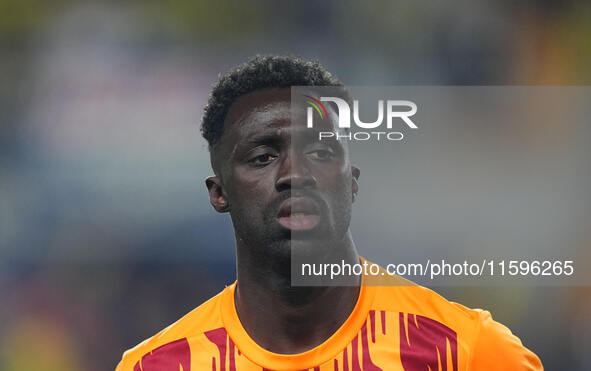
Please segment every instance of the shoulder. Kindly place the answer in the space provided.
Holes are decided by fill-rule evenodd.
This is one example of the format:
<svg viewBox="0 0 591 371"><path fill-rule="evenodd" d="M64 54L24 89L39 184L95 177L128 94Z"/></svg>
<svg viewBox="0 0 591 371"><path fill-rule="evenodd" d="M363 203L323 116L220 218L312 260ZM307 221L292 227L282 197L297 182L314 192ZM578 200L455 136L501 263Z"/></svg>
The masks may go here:
<svg viewBox="0 0 591 371"><path fill-rule="evenodd" d="M450 301L436 292L430 289L405 280L407 282L402 281L392 286L380 286L375 288L374 309L398 313L403 316L410 315L427 318L431 320L436 321L457 333L462 335L463 338L474 338L477 334L480 320L480 312L457 303Z"/></svg>
<svg viewBox="0 0 591 371"><path fill-rule="evenodd" d="M464 347L468 361L468 369L485 370L509 369L514 370L542 370L543 366L537 356L523 345L520 339L516 336L505 326L494 320L489 312L481 309L472 309L457 303L448 300L434 291L405 280L401 279L395 285L375 287L374 309L395 312L399 317L401 331L409 326L409 323L414 323L425 331L431 331L430 336L436 336L438 332L455 339L459 347Z"/></svg>
<svg viewBox="0 0 591 371"><path fill-rule="evenodd" d="M509 328L494 320L488 311L480 310L476 310L479 315L479 331L475 341L470 364L473 369L484 370L510 369L515 370L542 370L543 368L541 361L536 355L524 346L519 338L513 334Z"/></svg>
<svg viewBox="0 0 591 371"><path fill-rule="evenodd" d="M123 353L122 359L115 370L120 371L134 370L134 365L145 355L160 348L169 347L175 347L177 352L182 351L182 347L188 347L187 339L201 334L209 330L220 327L222 322L219 314L220 298L224 291L229 289L227 286L226 289L193 310L175 322L139 344Z"/></svg>
<svg viewBox="0 0 591 371"><path fill-rule="evenodd" d="M473 310L462 305L448 300L436 292L399 276L395 275L389 275L381 266L378 274L371 276L364 276L364 282L375 292L373 306L375 310L381 310L391 312L397 312L424 316L438 321L452 327L473 327L479 320L479 315L478 311Z"/></svg>

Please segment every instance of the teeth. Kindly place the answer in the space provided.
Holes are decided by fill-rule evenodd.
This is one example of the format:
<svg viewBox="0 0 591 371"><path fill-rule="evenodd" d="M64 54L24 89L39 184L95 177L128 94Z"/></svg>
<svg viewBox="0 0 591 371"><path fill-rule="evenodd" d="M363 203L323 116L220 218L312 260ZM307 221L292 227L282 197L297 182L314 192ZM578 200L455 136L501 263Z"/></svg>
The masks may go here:
<svg viewBox="0 0 591 371"><path fill-rule="evenodd" d="M305 215L305 214L300 212L298 213L293 213L289 216L291 217L294 218L298 218L306 216Z"/></svg>

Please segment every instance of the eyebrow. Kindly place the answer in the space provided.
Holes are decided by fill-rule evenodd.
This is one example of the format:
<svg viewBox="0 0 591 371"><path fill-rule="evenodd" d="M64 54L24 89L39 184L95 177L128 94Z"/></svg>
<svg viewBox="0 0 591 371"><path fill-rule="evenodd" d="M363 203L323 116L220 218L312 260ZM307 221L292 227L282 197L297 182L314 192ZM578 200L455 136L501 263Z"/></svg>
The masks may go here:
<svg viewBox="0 0 591 371"><path fill-rule="evenodd" d="M295 134L291 131L280 130L278 133L277 131L258 134L255 134L245 139L242 143L242 145L272 145L280 143L290 139L293 140ZM298 142L305 141L314 142L318 141L318 130L310 130L303 129L297 130L296 137ZM331 143L338 143L340 142L333 138L325 138L322 142Z"/></svg>
<svg viewBox="0 0 591 371"><path fill-rule="evenodd" d="M272 133L267 133L254 135L250 137L245 140L245 143L252 144L264 145L267 144L274 144L282 141L285 139L284 136L278 134L278 133L274 132Z"/></svg>

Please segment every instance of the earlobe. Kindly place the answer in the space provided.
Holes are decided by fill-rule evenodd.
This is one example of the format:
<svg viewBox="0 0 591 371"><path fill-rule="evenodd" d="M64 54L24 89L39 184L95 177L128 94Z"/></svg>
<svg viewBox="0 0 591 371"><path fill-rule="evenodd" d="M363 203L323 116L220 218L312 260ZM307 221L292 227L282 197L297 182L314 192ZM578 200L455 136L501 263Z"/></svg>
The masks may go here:
<svg viewBox="0 0 591 371"><path fill-rule="evenodd" d="M216 211L222 213L228 212L230 209L229 204L223 190L223 187L220 180L217 176L211 176L206 179L206 186L208 189L211 204Z"/></svg>
<svg viewBox="0 0 591 371"><path fill-rule="evenodd" d="M358 181L360 174L360 169L354 166L351 166L352 180L352 201L354 202L357 196L359 190L359 186Z"/></svg>

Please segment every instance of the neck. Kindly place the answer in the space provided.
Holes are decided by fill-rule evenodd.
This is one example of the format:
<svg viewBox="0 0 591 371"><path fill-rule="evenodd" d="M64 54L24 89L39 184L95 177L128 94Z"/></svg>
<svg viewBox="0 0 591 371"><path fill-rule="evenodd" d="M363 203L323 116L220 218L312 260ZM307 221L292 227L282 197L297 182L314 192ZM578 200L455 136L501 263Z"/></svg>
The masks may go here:
<svg viewBox="0 0 591 371"><path fill-rule="evenodd" d="M269 257L268 250L264 257L252 253L253 249L249 248L241 239L237 238L237 273L238 283L235 295L236 308L241 322L247 332L255 342L264 348L275 353L288 354L300 353L313 348L327 340L347 319L355 306L359 294L360 280L353 286L345 286L297 287L291 286L291 261L289 252L277 257ZM345 238L333 247L340 252L340 258L346 263L355 264L360 262L351 234L347 232Z"/></svg>

